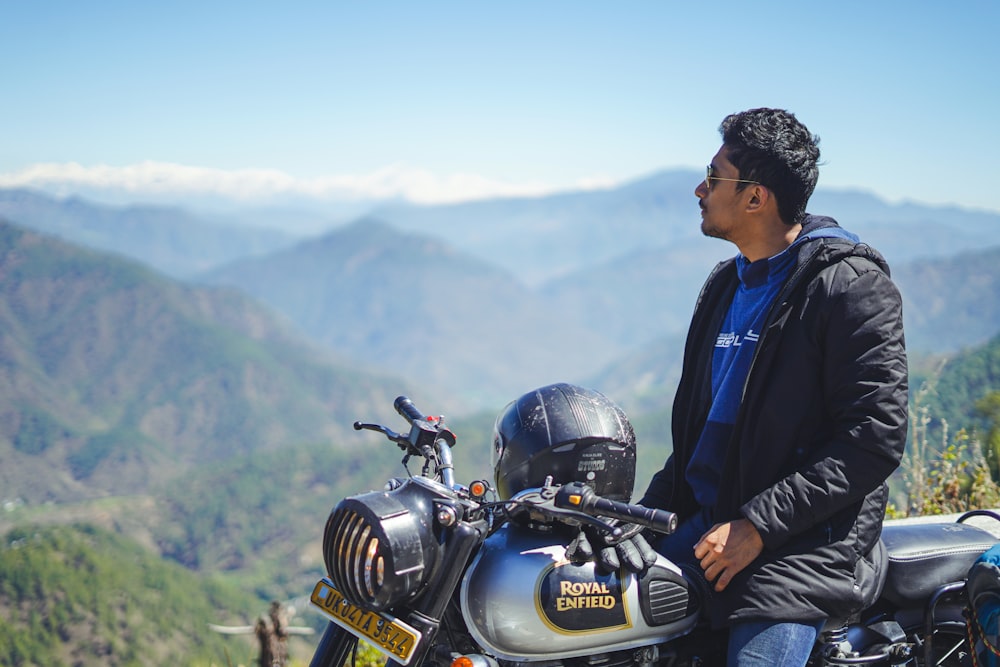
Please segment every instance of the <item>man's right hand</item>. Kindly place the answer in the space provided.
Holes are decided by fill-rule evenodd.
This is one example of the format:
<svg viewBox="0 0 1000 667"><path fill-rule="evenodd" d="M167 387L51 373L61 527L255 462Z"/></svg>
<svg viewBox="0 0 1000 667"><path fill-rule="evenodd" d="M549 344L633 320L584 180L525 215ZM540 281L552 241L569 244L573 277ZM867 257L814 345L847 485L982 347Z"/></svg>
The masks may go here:
<svg viewBox="0 0 1000 667"><path fill-rule="evenodd" d="M699 559L707 580L711 581L715 580L715 591L720 592L726 588L734 576L750 564L763 550L763 541L755 526L748 519L740 519L726 523L716 524L702 536L694 548L695 557Z"/></svg>

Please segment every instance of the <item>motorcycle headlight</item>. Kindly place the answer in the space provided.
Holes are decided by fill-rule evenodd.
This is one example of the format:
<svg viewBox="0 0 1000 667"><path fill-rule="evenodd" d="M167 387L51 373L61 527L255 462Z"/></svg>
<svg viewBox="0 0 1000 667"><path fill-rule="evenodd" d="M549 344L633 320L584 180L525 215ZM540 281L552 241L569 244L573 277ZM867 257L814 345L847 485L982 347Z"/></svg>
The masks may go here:
<svg viewBox="0 0 1000 667"><path fill-rule="evenodd" d="M374 610L382 610L411 597L426 580L434 564L437 542L429 524L433 515L433 505L418 489L406 484L392 493L377 492L346 498L335 507L328 520L324 537L324 557L327 570L334 584L350 603Z"/></svg>

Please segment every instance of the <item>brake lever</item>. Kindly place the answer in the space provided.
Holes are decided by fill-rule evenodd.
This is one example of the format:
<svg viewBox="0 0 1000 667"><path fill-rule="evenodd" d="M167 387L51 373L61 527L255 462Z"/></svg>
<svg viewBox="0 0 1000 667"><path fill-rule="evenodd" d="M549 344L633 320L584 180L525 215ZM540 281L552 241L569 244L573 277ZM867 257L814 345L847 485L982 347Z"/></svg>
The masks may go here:
<svg viewBox="0 0 1000 667"><path fill-rule="evenodd" d="M354 430L370 430L382 433L391 441L397 444L399 448L405 451L409 449L410 443L408 437L395 432L387 427L378 424L364 423L357 421L353 423Z"/></svg>
<svg viewBox="0 0 1000 667"><path fill-rule="evenodd" d="M552 519L573 527L580 527L587 525L608 534L612 538L619 537L623 530L597 517L576 510L555 506L555 500L559 487L548 485L539 488L526 489L514 495L508 502L524 508L531 512L536 512L547 519Z"/></svg>

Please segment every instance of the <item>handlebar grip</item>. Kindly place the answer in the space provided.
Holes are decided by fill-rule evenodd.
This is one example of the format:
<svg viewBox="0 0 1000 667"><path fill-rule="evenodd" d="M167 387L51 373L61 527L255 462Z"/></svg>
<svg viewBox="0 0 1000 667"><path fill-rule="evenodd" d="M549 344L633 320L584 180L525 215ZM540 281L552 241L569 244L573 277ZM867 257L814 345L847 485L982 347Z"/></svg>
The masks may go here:
<svg viewBox="0 0 1000 667"><path fill-rule="evenodd" d="M664 510L599 498L593 502L593 507L596 512L624 521L644 526L657 532L669 534L676 532L678 521L675 513Z"/></svg>
<svg viewBox="0 0 1000 667"><path fill-rule="evenodd" d="M394 402L394 407L398 413L402 416L412 425L414 421L424 421L425 417L414 405L410 399L405 396L398 396Z"/></svg>
<svg viewBox="0 0 1000 667"><path fill-rule="evenodd" d="M600 497L588 486L578 483L573 483L562 486L557 493L554 502L557 507L568 509L574 509L588 513L617 519L646 527L661 533L670 534L676 531L678 520L675 513L664 510L635 505Z"/></svg>

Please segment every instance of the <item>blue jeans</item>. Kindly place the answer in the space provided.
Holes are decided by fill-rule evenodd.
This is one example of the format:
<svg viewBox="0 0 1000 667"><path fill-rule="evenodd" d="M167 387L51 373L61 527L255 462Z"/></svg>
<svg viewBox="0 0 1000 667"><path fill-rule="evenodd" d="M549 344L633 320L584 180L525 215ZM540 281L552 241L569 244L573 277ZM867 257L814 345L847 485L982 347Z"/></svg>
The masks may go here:
<svg viewBox="0 0 1000 667"><path fill-rule="evenodd" d="M730 667L801 667L805 665L816 641L818 634L825 622L803 623L772 621L748 621L733 624L730 629L727 663Z"/></svg>
<svg viewBox="0 0 1000 667"><path fill-rule="evenodd" d="M805 665L819 633L825 622L746 621L733 624L730 628L727 664L731 667L799 667ZM703 534L715 525L708 510L703 511L683 522L673 534L661 537L652 544L653 548L679 566L691 580L710 589L711 583L705 582L700 565L694 554L694 546ZM706 602L710 604L711 593L706 589Z"/></svg>

